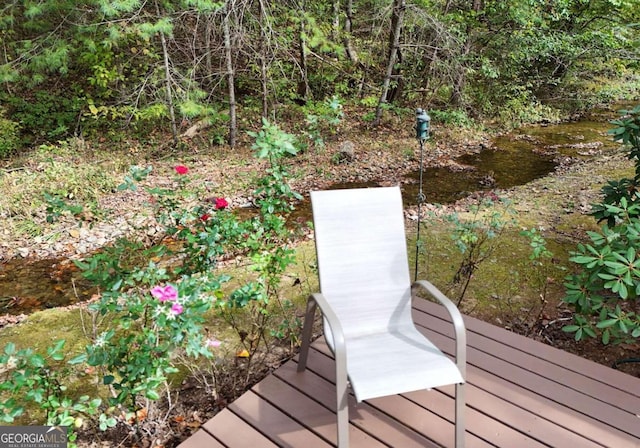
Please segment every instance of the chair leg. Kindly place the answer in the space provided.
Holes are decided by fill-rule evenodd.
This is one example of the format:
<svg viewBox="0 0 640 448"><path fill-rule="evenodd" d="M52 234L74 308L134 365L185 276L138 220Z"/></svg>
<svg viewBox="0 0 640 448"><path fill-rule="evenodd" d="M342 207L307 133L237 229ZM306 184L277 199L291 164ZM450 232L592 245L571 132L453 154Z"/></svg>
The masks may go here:
<svg viewBox="0 0 640 448"><path fill-rule="evenodd" d="M465 444L465 392L464 383L455 384L455 448L464 448Z"/></svg>
<svg viewBox="0 0 640 448"><path fill-rule="evenodd" d="M349 448L349 437L348 394L348 388L346 371L341 373L339 367L337 370L336 386L337 406L337 424L338 448Z"/></svg>
<svg viewBox="0 0 640 448"><path fill-rule="evenodd" d="M306 368L306 366L311 339L315 315L317 304L311 295L307 302L307 306L304 319L304 323L301 338L301 345L297 370L299 372L303 372Z"/></svg>

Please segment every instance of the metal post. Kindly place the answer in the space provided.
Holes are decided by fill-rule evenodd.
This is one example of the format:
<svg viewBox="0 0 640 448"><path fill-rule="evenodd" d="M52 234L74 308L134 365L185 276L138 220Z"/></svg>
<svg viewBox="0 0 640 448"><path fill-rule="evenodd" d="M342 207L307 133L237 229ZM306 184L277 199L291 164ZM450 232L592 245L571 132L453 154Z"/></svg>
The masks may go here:
<svg viewBox="0 0 640 448"><path fill-rule="evenodd" d="M416 243L416 248L414 272L414 281L417 281L418 277L418 264L420 245L420 236L422 213L422 204L427 199L423 192L424 152L424 143L429 137L429 131L430 117L423 109L419 108L416 111L416 137L419 141L420 149L419 185L418 198L417 196L418 210L418 217Z"/></svg>

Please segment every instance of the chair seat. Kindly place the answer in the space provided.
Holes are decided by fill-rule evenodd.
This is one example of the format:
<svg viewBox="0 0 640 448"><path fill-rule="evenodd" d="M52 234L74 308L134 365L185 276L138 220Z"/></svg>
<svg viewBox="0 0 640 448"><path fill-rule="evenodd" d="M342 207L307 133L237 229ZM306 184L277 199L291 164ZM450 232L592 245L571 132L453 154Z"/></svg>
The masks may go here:
<svg viewBox="0 0 640 448"><path fill-rule="evenodd" d="M465 382L456 364L436 347L412 326L393 331L377 334L368 334L362 337L350 338L345 341L347 357L347 370L354 393L358 402L368 399Z"/></svg>

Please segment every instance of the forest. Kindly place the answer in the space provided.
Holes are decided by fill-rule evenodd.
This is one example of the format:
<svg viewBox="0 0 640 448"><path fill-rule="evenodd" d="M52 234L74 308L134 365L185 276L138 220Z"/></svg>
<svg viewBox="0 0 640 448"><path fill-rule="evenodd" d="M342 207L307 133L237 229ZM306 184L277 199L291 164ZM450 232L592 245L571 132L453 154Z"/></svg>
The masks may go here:
<svg viewBox="0 0 640 448"><path fill-rule="evenodd" d="M559 111L571 115L597 104L631 96L637 91L640 11L637 0L472 0L378 0L288 1L137 0L7 0L0 8L0 53L1 155L35 142L56 141L72 136L88 137L104 131L161 129L171 133L173 144L206 128L212 142L235 145L243 123L261 116L285 120L291 108L303 106L311 110L332 97L364 107L363 120L376 126L385 112L408 105L426 108L442 121L494 120L511 125L556 117Z"/></svg>

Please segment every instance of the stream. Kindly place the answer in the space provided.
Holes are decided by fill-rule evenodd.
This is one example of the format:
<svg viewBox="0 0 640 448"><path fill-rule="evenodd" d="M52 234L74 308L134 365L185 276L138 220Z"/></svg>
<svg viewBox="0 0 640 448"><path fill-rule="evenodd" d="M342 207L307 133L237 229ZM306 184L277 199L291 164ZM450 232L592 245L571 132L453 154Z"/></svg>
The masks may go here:
<svg viewBox="0 0 640 448"><path fill-rule="evenodd" d="M489 148L480 148L455 160L457 166L463 167L463 171L446 168L426 168L423 175L423 192L428 203L452 203L474 192L511 188L545 176L552 172L562 158L586 158L615 150L618 146L607 134L613 114L609 111L601 111L578 121L548 125L529 126L505 135L494 138ZM32 260L16 258L0 264L0 314L18 315L42 309L64 306L88 300L95 291L70 260L58 259ZM402 186L404 200L406 205L416 204L419 190L419 171L408 174ZM377 181L362 183L335 184L331 188L351 188L377 186Z"/></svg>

